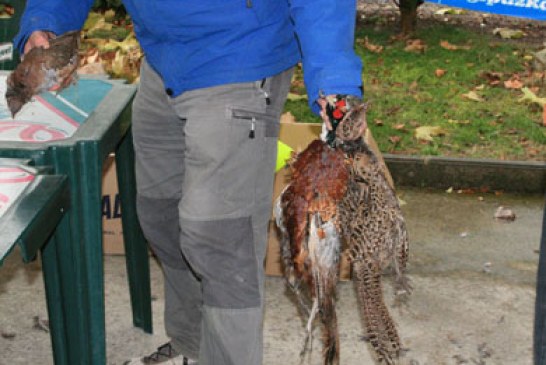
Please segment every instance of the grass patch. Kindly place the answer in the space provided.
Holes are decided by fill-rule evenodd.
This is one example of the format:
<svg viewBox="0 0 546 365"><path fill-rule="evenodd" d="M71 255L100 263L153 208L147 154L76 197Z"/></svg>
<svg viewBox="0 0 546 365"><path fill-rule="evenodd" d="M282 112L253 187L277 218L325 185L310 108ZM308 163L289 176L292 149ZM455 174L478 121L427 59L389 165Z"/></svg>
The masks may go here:
<svg viewBox="0 0 546 365"><path fill-rule="evenodd" d="M414 38L422 41L426 48L420 51L406 51L406 42L391 40L395 31L394 27L378 27L371 25L358 27L356 37L356 52L364 61L363 77L366 101L370 102L368 124L383 152L403 154L452 156L514 160L546 160L546 129L543 125L543 108L536 104L526 104L517 101L523 94L519 88L506 88L504 82L514 80L531 89L539 96L546 95L543 73L533 72L530 68L532 49L521 42L510 42L451 25L437 24L419 30ZM318 118L310 113L305 100L287 101L286 108L301 122L319 122ZM415 139L415 129L424 126L438 126L443 133L427 141ZM304 91L299 70L294 79L292 91L299 94ZM383 47L381 52L369 51L374 45Z"/></svg>

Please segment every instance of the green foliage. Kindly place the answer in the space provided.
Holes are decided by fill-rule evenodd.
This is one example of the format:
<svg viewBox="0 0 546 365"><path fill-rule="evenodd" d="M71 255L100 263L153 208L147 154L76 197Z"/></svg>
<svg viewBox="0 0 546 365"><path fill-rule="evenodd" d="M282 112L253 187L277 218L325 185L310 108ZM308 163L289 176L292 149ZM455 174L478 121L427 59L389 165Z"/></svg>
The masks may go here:
<svg viewBox="0 0 546 365"><path fill-rule="evenodd" d="M130 30L126 28L122 27L117 27L110 29L94 29L88 32L87 36L91 38L109 39L113 39L117 41L122 41L130 34Z"/></svg>
<svg viewBox="0 0 546 365"><path fill-rule="evenodd" d="M487 34L478 34L462 27L446 25L436 25L420 29L414 37L424 42L426 48L420 52L406 51L406 43L402 41L391 41L396 29L371 25L357 29L356 51L362 57L365 69L363 74L365 98L369 103L368 124L382 152L396 153L525 160L544 160L546 156L546 128L543 124L543 110L537 104L518 102L523 95L521 88L506 88L503 82L514 77L520 78L526 86L534 86L538 97L546 96L546 89L541 80L535 80L526 66L530 52L521 41L517 43L500 39ZM286 109L294 114L297 120L307 122L320 122L319 118L306 110L306 101L294 101L287 104ZM437 126L446 131L444 135L434 136L432 141L416 139L414 132L418 126ZM364 41L366 36L370 44L384 46L381 52L371 52ZM486 73L500 75L498 82L492 82ZM449 42L448 46L441 46L442 41ZM477 96L476 100L462 95Z"/></svg>
<svg viewBox="0 0 546 365"><path fill-rule="evenodd" d="M95 0L95 3L93 7L94 10L107 10L112 9L116 11L117 12L121 12L125 15L125 9L122 3L122 0Z"/></svg>

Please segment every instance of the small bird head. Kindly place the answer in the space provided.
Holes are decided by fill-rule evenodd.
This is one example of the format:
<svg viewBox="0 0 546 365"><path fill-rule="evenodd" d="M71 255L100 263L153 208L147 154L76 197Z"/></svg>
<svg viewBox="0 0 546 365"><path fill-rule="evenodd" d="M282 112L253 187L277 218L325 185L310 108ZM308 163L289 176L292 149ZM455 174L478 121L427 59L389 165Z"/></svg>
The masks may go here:
<svg viewBox="0 0 546 365"><path fill-rule="evenodd" d="M24 86L14 80L13 73L7 80L7 90L5 94L7 104L13 118L20 111L24 104L25 104L29 101L30 97L27 97L28 92L26 92Z"/></svg>
<svg viewBox="0 0 546 365"><path fill-rule="evenodd" d="M365 134L367 127L367 121L366 117L367 103L359 103L351 106L335 130L337 143L344 143L357 140Z"/></svg>

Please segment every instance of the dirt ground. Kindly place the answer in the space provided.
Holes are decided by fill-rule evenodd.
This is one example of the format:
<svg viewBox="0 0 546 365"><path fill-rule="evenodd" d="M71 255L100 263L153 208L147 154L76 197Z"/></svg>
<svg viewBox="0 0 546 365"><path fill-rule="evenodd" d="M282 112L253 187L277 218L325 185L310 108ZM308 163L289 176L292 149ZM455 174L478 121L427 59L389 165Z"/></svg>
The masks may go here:
<svg viewBox="0 0 546 365"><path fill-rule="evenodd" d="M410 275L414 290L406 307L394 307L389 278L385 278L386 299L396 320L406 352L399 365L531 365L536 272L544 198L540 196L458 194L435 191L401 189L400 194L410 236ZM40 324L47 318L40 262L24 265L15 251L0 270L0 365L49 365L53 363L47 326ZM130 304L123 256L105 256L107 355L109 365L121 365L126 359L151 352L165 340L162 313L164 303L162 274L156 262L151 259L154 335L148 335L132 326ZM315 365L321 363L320 326L316 325L312 352L302 362L299 355L303 343L305 319L300 316L293 299L287 292L282 277L267 277L264 331L264 365ZM338 306L342 365L374 365L368 344L364 341L357 303L351 281L339 283ZM492 218L498 206L510 207L516 214L516 220L508 223Z"/></svg>

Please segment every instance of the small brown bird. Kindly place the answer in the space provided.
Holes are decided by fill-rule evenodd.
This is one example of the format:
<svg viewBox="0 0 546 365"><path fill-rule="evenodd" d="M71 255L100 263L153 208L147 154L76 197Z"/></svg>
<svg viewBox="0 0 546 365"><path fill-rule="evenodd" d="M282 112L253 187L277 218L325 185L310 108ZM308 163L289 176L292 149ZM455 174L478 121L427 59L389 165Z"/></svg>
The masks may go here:
<svg viewBox="0 0 546 365"><path fill-rule="evenodd" d="M79 62L78 52L80 41L80 31L71 31L49 40L49 48L37 47L32 49L26 53L22 61L11 74L7 77L7 86L6 97L7 103L13 117L19 112L23 105L30 101L33 96L58 85L57 93L75 81L75 75Z"/></svg>
<svg viewBox="0 0 546 365"><path fill-rule="evenodd" d="M335 307L335 300L341 249L345 245L353 270L353 277L368 338L379 361L388 364L395 364L400 352L400 342L397 330L384 302L381 281L382 271L388 267L393 267L396 274L397 294L408 293L410 289L405 274L408 251L408 243L405 223L394 191L389 182L387 170L367 144L362 135L366 128L366 105L361 103L350 105L337 101L344 113L337 123L331 123L336 128L326 138L327 142L315 140L305 150L294 157L290 164L292 175L289 183L277 201L275 215L281 235L281 250L288 287L293 290L308 315L306 346L311 334L313 320L318 313L322 322L324 346L323 365L336 365L340 363L339 352L339 340Z"/></svg>

